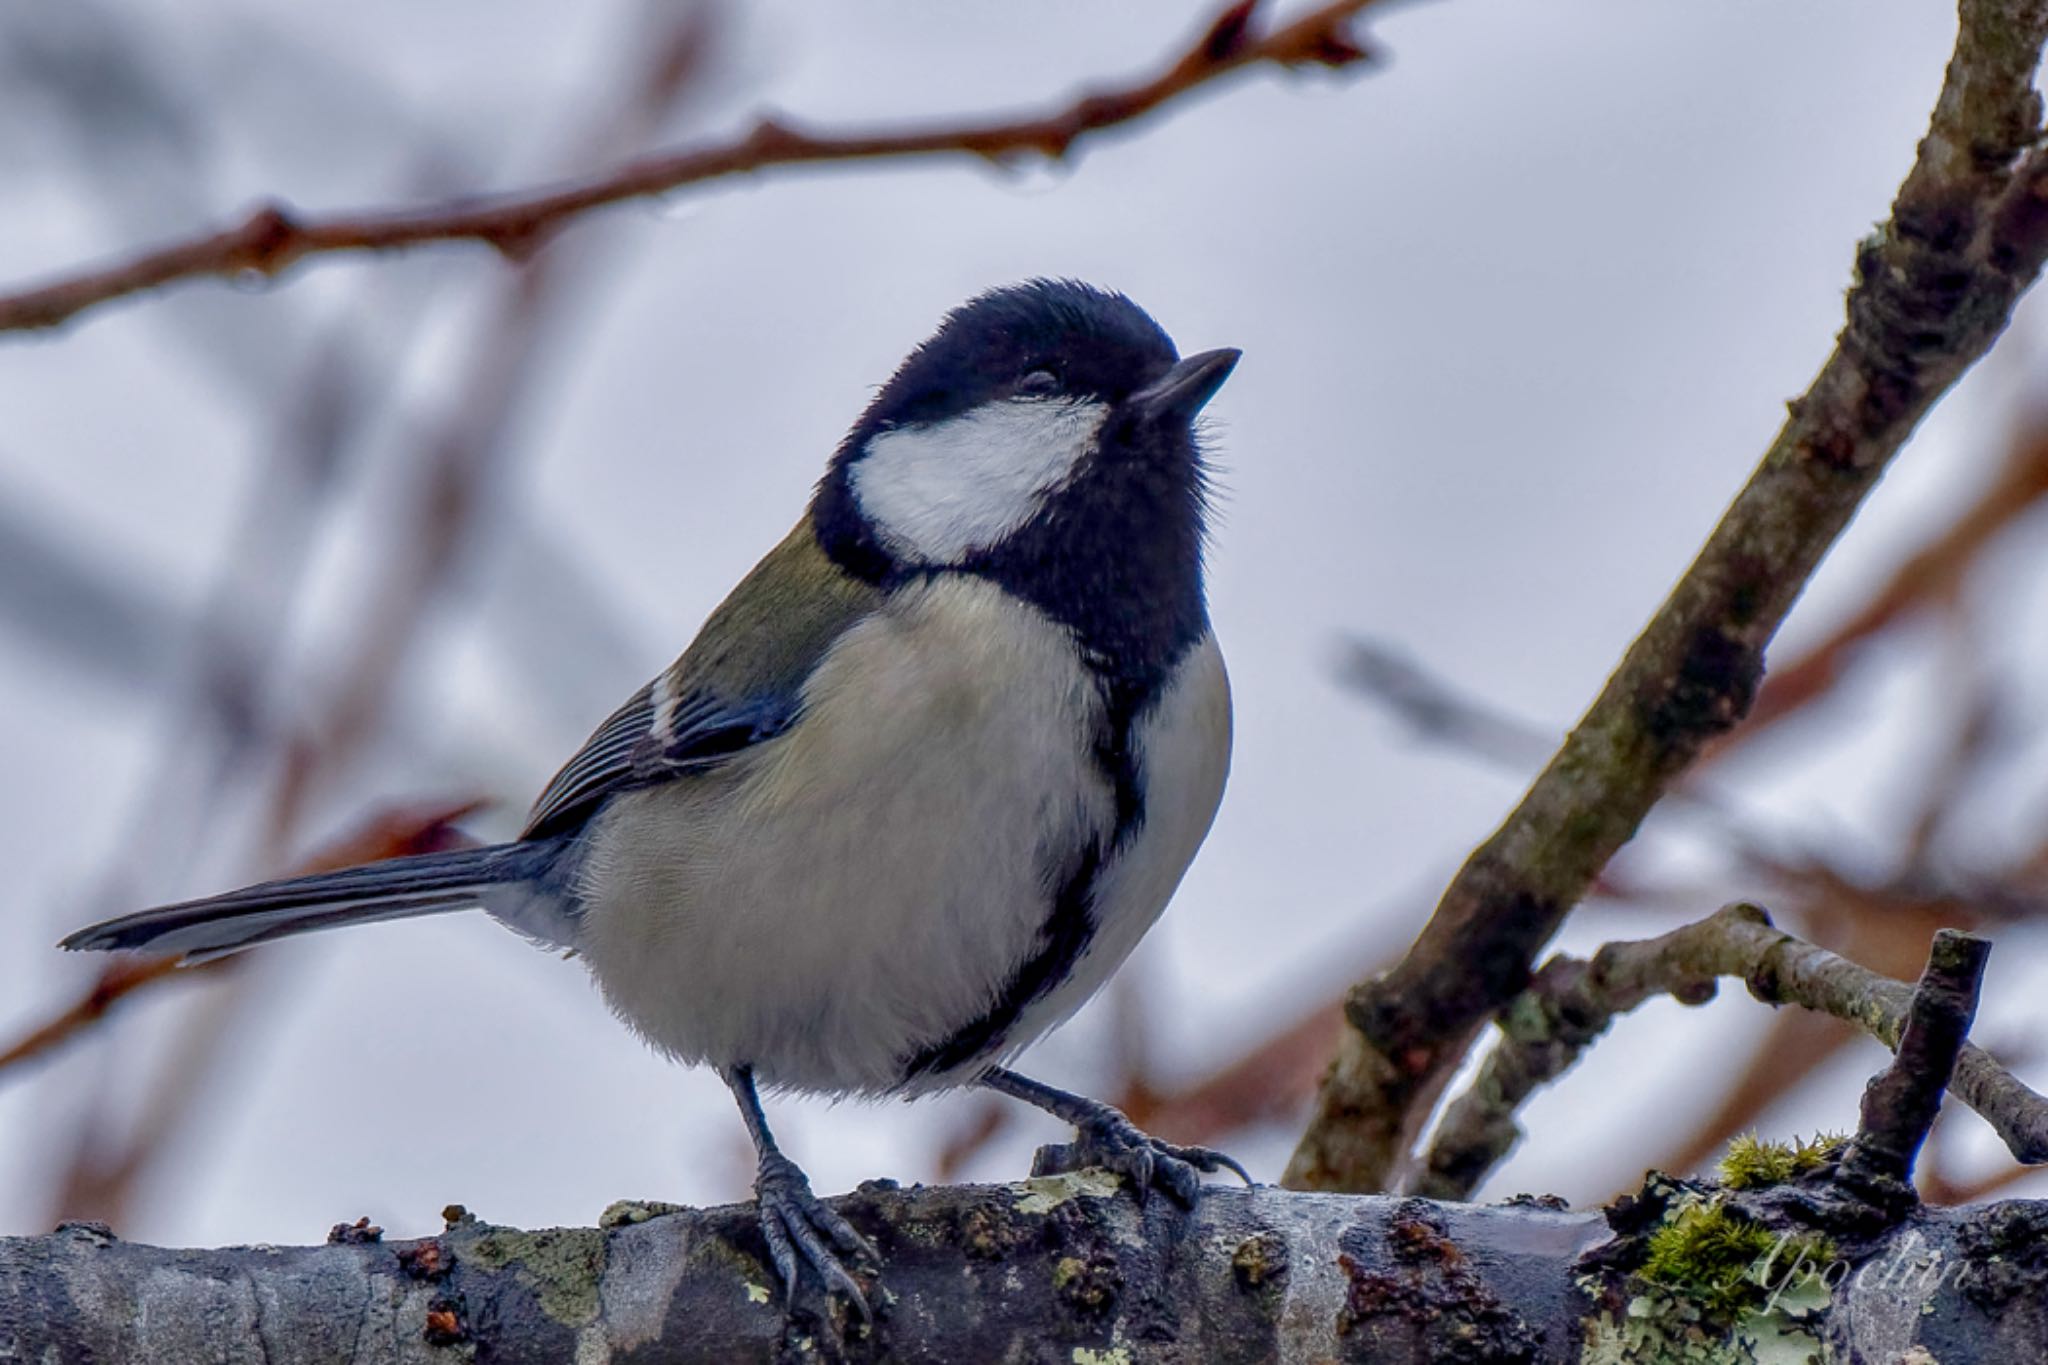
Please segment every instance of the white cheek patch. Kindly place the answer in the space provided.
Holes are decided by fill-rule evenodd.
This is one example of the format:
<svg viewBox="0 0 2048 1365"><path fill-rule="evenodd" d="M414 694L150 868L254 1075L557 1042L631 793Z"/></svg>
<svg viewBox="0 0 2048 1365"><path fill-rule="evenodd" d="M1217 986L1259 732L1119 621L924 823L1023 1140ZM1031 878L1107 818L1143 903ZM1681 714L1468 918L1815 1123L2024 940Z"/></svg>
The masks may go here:
<svg viewBox="0 0 2048 1365"><path fill-rule="evenodd" d="M991 402L939 423L886 430L869 440L866 453L851 469L852 488L861 508L885 544L899 557L935 564L958 564L973 550L991 547L1029 521L1046 497L1068 481L1091 448L1109 409L1095 401L1013 399Z"/></svg>

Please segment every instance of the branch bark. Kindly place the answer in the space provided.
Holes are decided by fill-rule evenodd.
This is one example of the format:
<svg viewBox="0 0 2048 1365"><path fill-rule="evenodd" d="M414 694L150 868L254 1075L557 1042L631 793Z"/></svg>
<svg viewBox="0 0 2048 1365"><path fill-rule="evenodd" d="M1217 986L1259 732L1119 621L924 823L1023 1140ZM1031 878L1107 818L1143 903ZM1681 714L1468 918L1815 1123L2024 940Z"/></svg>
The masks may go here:
<svg viewBox="0 0 2048 1365"><path fill-rule="evenodd" d="M1924 413L1993 343L2048 254L2048 160L2036 146L2042 103L2029 84L2048 35L2048 4L2040 0L1962 0L1958 42L1928 131L1885 224L1860 246L1846 324L1829 359L1696 559L1515 811L1460 869L1410 953L1388 973L1355 987L1347 1002L1347 1028L1285 1182L1298 1188L1381 1189L1404 1177L1421 1124L1485 1021L1524 987L1535 955L1677 775L1748 710L1763 670L1763 652L1811 574Z"/></svg>
<svg viewBox="0 0 2048 1365"><path fill-rule="evenodd" d="M406 209L362 211L305 219L278 202L259 206L240 224L41 285L0 294L0 331L51 328L101 303L195 277L273 277L308 256L348 251L389 251L432 243L479 241L516 260L528 257L570 221L594 209L752 172L783 166L967 154L1000 164L1023 155L1062 159L1085 137L1139 120L1182 96L1245 68L1260 65L1341 69L1369 58L1351 28L1352 21L1375 0L1336 0L1262 32L1253 29L1260 0L1237 0L1217 16L1188 47L1152 77L1086 92L1067 105L1044 114L956 120L905 130L809 132L772 117L760 118L749 132L726 142L649 156L580 182Z"/></svg>
<svg viewBox="0 0 2048 1365"><path fill-rule="evenodd" d="M876 1184L836 1202L887 1257L871 1333L837 1303L822 1317L811 1294L786 1321L750 1207L660 1212L618 1205L602 1227L529 1232L485 1224L455 1209L446 1233L418 1241L386 1244L363 1225L337 1227L328 1246L169 1250L121 1242L96 1225L70 1224L49 1237L0 1239L0 1358L390 1365L470 1359L517 1362L836 1360L1082 1362L1424 1361L1575 1362L1592 1346L1663 1330L1700 1337L1680 1298L1635 1273L1625 1243L1644 1229L1644 1201L1624 1201L1611 1220L1524 1203L1491 1209L1423 1201L1215 1188L1190 1215L1157 1198L1141 1208L1100 1171L1001 1186L898 1190ZM1984 1350L1939 1352L1941 1360L2029 1360L2048 1307L2041 1269L1992 1259L2014 1237L2048 1226L2048 1205L1923 1213L1858 1254L1825 1314L1795 1326L1815 1347L1825 1333L1877 1360L1913 1344L1971 1340ZM1940 1252L1946 1271L1901 1287L1866 1286L1887 1268ZM1979 1302L1959 1268L1999 1275L1996 1300Z"/></svg>

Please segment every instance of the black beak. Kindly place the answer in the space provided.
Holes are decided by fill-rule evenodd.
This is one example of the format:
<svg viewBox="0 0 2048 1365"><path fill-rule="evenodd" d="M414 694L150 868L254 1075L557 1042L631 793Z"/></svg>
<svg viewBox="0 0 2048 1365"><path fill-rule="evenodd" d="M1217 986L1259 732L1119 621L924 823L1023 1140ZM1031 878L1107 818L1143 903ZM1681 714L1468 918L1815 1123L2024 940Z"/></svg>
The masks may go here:
<svg viewBox="0 0 2048 1365"><path fill-rule="evenodd" d="M1187 422L1209 401L1227 378L1240 358L1242 352L1233 348L1222 348L1201 353L1181 360L1155 382L1131 395L1128 401L1133 409L1144 420L1156 423Z"/></svg>

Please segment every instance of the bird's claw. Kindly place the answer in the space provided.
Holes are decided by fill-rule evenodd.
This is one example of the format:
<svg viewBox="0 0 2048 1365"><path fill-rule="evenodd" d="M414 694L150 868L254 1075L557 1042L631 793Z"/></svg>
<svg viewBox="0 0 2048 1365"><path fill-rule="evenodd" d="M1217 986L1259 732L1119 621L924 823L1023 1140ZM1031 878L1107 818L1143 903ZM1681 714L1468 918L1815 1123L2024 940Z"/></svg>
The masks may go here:
<svg viewBox="0 0 2048 1365"><path fill-rule="evenodd" d="M756 1184L760 1224L776 1269L785 1286L785 1312L793 1307L800 1274L799 1255L828 1291L840 1292L854 1304L864 1321L872 1325L872 1314L863 1290L833 1248L877 1262L880 1258L872 1245L843 1216L817 1198L800 1168L777 1151L762 1158Z"/></svg>
<svg viewBox="0 0 2048 1365"><path fill-rule="evenodd" d="M1042 1146L1035 1155L1032 1174L1038 1176L1068 1173L1091 1166L1105 1168L1128 1177L1141 1204L1155 1186L1164 1189L1183 1207L1192 1207L1199 1196L1200 1174L1228 1170L1239 1176L1248 1187L1255 1183L1239 1162L1223 1153L1205 1147L1176 1145L1146 1134L1118 1110L1105 1106L1078 1122L1075 1142Z"/></svg>

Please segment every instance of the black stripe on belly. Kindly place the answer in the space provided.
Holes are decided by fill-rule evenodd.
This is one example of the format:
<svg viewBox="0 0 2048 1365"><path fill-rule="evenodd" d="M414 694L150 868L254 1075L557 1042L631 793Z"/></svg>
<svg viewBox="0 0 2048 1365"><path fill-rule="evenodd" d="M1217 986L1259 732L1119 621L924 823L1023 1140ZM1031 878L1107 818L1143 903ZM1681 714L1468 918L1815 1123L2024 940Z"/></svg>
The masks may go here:
<svg viewBox="0 0 2048 1365"><path fill-rule="evenodd" d="M904 1065L905 1080L945 1072L1001 1050L1007 1034L1027 1007L1065 981L1086 951L1097 929L1092 906L1097 880L1105 861L1103 840L1090 841L1060 883L1034 949L1008 981L993 1005L982 1015L948 1037L917 1051ZM1160 692L1156 684L1104 679L1107 702L1103 725L1093 750L1093 760L1113 787L1116 819L1106 843L1111 855L1121 850L1144 822L1144 795L1132 741L1137 716Z"/></svg>

